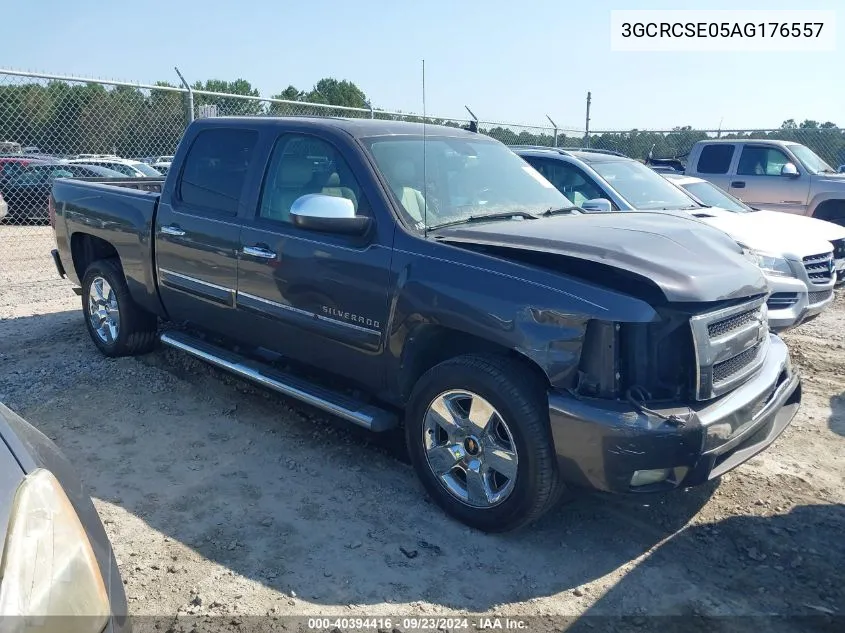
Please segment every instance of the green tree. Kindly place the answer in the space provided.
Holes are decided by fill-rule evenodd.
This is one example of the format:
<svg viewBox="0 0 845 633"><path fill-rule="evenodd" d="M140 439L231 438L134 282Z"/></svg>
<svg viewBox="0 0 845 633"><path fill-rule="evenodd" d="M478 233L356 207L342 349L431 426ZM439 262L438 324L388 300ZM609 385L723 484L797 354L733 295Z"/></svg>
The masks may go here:
<svg viewBox="0 0 845 633"><path fill-rule="evenodd" d="M253 99L246 99L217 95L195 94L194 100L196 109L203 105L216 105L219 116L259 115L265 112L264 105L261 101ZM258 90L252 87L249 81L240 78L230 82L218 79L209 79L205 83L197 81L192 87L195 91L203 91L233 95L240 95L248 97L260 97Z"/></svg>

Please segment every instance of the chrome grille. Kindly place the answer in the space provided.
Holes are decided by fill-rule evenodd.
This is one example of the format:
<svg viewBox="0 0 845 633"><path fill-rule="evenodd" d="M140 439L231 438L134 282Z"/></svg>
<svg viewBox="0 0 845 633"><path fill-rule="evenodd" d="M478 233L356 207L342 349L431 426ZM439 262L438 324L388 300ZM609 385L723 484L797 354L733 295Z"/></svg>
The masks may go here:
<svg viewBox="0 0 845 633"><path fill-rule="evenodd" d="M732 331L740 328L757 319L758 309L753 309L715 322L708 325L708 333L711 339L722 336Z"/></svg>
<svg viewBox="0 0 845 633"><path fill-rule="evenodd" d="M713 381L714 385L720 384L746 367L754 361L759 353L762 345L762 342L725 361L718 363L713 366Z"/></svg>
<svg viewBox="0 0 845 633"><path fill-rule="evenodd" d="M696 358L695 399L706 400L725 394L752 376L763 364L769 344L767 297L759 297L745 303L694 316L690 319Z"/></svg>
<svg viewBox="0 0 845 633"><path fill-rule="evenodd" d="M808 293L808 302L811 306L822 302L828 299L831 295L833 291L831 290L824 291L816 291Z"/></svg>
<svg viewBox="0 0 845 633"><path fill-rule="evenodd" d="M834 274L833 257L833 253L826 253L822 254L804 257L802 261L805 269L810 280L814 285L826 285L830 283Z"/></svg>

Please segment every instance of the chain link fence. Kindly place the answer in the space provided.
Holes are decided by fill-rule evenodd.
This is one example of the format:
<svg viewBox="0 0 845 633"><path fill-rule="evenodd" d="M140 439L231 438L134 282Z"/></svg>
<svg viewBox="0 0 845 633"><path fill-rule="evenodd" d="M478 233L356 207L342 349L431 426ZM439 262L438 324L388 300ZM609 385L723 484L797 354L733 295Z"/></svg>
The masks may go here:
<svg viewBox="0 0 845 633"><path fill-rule="evenodd" d="M52 178L61 177L120 177L150 175L165 171L167 158L173 155L184 130L193 118L234 115L317 116L353 117L422 122L422 115L371 108L354 108L205 91L163 84L149 85L42 74L0 69L0 188L8 210L0 225L0 298L9 286L58 280L49 253L54 241L48 223L48 200ZM677 128L670 130L606 130L586 134L581 129L426 116L429 123L476 130L507 144L597 148L617 151L636 159L684 157L696 141L708 138L774 138L804 143L836 168L845 163L845 130L833 127L804 128L799 126L764 130L700 130Z"/></svg>
<svg viewBox="0 0 845 633"><path fill-rule="evenodd" d="M805 145L811 149L835 169L845 163L845 129L829 126L804 128L800 127L784 127L775 129L725 130L704 130L688 128L677 128L670 130L614 130L591 132L588 145L593 148L616 151L635 159L644 160L650 155L656 158L675 158L684 159L696 142L708 139L766 139L792 141Z"/></svg>

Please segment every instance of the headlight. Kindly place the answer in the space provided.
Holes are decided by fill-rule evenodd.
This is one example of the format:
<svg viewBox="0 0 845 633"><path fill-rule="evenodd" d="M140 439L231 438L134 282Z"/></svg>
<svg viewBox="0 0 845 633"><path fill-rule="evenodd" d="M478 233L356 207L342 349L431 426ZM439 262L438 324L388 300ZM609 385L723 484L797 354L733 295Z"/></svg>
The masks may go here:
<svg viewBox="0 0 845 633"><path fill-rule="evenodd" d="M30 474L19 487L15 497L2 558L0 592L0 615L8 622L17 623L10 630L19 631L99 633L107 623L110 610L108 595L93 551L84 529L71 503L56 478L47 470L39 469Z"/></svg>
<svg viewBox="0 0 845 633"><path fill-rule="evenodd" d="M745 249L746 256L766 273L775 276L779 276L790 277L794 276L791 267L785 258L766 252L750 249Z"/></svg>

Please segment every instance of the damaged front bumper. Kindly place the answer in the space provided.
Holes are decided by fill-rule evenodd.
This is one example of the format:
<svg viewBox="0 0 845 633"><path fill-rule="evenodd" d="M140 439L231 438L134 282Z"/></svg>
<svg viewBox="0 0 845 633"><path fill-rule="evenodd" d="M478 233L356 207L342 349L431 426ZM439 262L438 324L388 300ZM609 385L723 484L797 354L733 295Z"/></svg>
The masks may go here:
<svg viewBox="0 0 845 633"><path fill-rule="evenodd" d="M766 361L756 375L739 387L719 398L690 405L663 406L651 409L659 415L639 411L627 402L580 398L555 391L548 393L551 429L561 475L566 483L612 492L652 492L700 484L720 476L768 447L786 428L796 414L801 398L801 380L792 368L786 346L776 335L770 335L770 344Z"/></svg>

